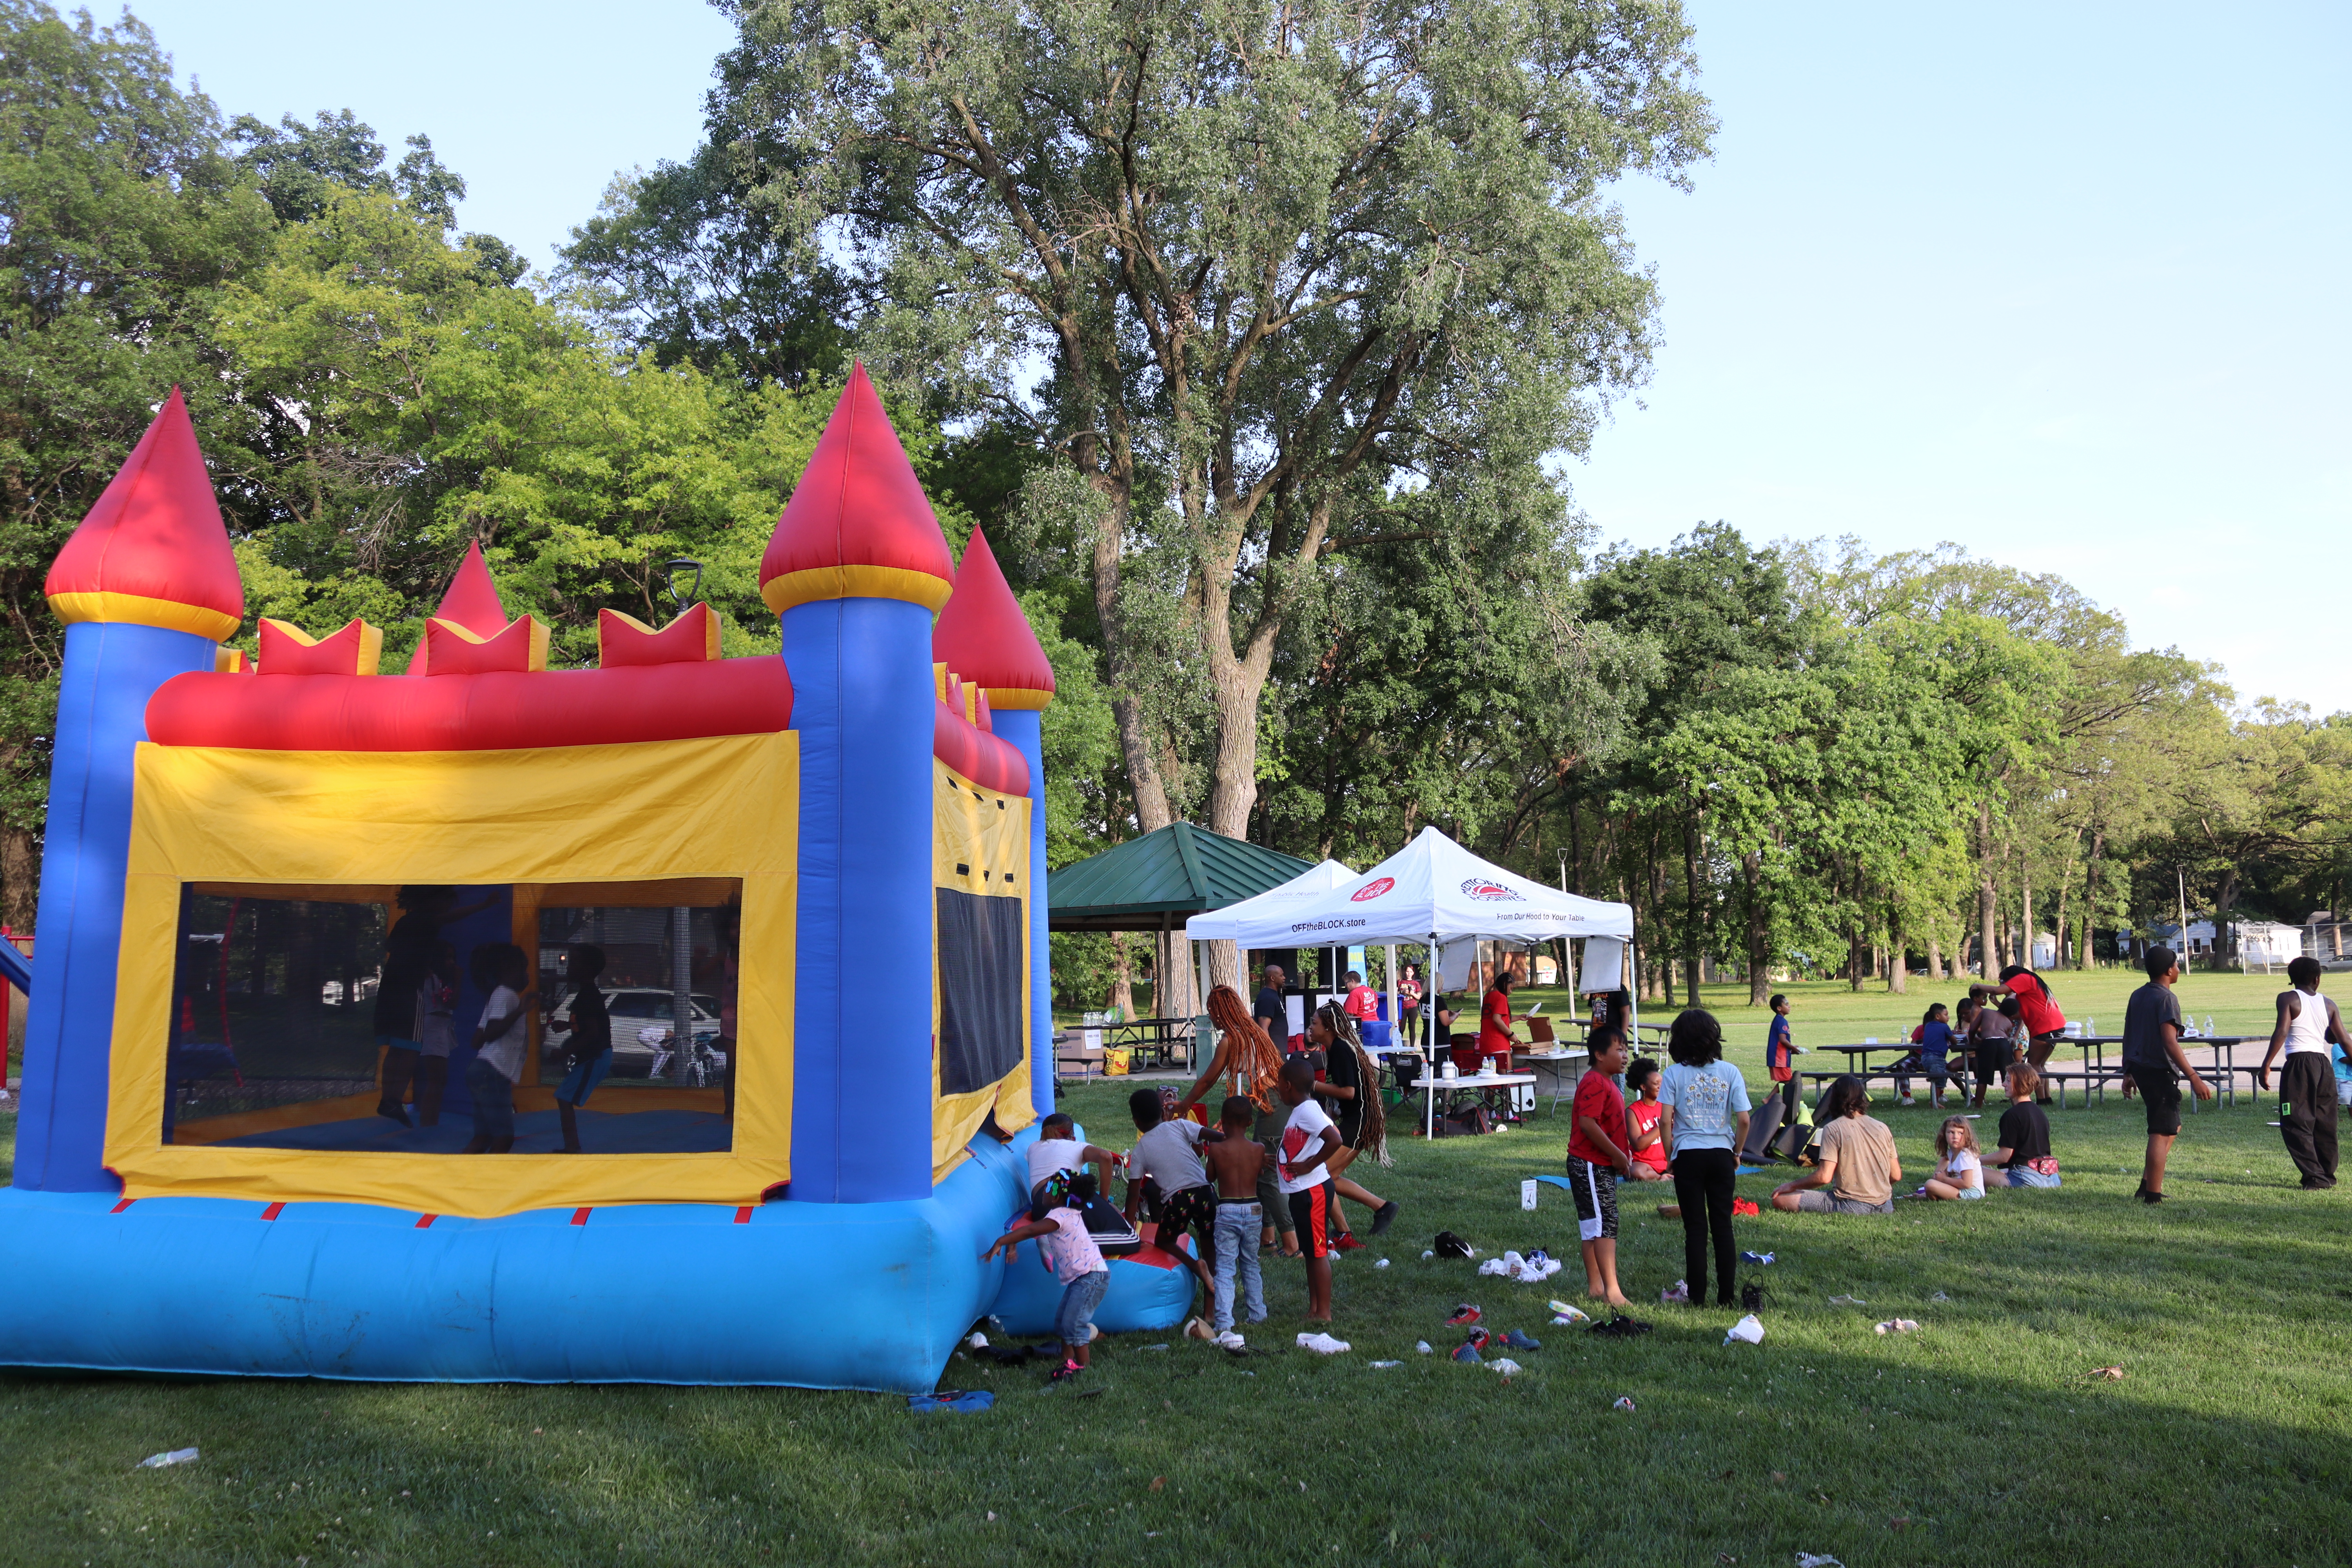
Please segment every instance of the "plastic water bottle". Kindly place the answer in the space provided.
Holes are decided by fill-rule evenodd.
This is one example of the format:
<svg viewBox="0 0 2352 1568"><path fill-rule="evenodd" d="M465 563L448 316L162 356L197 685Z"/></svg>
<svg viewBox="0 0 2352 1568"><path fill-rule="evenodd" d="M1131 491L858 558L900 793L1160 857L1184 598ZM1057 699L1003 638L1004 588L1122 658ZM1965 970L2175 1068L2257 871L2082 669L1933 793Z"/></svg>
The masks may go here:
<svg viewBox="0 0 2352 1568"><path fill-rule="evenodd" d="M2209 1014L2205 1019L2204 1034L2209 1038L2214 1037L2216 1033L2214 1016Z"/></svg>

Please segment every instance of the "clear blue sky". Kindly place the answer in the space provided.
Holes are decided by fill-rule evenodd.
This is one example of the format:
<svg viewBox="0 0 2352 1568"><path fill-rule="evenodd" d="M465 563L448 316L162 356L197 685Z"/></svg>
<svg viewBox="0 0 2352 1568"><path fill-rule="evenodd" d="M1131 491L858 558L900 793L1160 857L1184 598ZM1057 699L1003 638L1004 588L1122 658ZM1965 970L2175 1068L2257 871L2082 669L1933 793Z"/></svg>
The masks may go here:
<svg viewBox="0 0 2352 1568"><path fill-rule="evenodd" d="M1844 5L1692 0L1705 79L1724 127L1691 195L1644 184L1624 192L1633 233L1664 288L1663 349L1639 405L1623 405L1569 477L1603 538L1662 544L1697 520L1724 518L1756 539L1854 534L1880 552L1951 541L2024 568L2061 573L2127 618L2136 639L2222 663L2240 692L2352 710L2352 660L2336 635L2352 584L2352 8L2340 4ZM472 184L462 222L504 236L542 263L616 171L691 150L712 59L730 37L719 14L689 0L484 0L333 7L280 0L151 0L137 11L229 114L351 107L392 143L419 129Z"/></svg>

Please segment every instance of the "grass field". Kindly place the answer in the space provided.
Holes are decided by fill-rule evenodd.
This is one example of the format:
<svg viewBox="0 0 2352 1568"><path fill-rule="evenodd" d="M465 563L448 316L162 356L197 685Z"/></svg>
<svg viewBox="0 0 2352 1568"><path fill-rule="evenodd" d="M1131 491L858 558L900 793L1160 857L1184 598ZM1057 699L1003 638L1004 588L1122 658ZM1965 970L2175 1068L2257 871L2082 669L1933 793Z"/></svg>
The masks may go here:
<svg viewBox="0 0 2352 1568"><path fill-rule="evenodd" d="M1741 1223L1741 1246L1774 1252L1762 1346L1722 1345L1732 1311L1637 1307L1655 1332L1612 1342L1547 1326L1544 1298L1581 1293L1576 1265L1545 1289L1499 1282L1419 1255L1440 1226L1491 1249L1543 1246L1574 1258L1574 1215L1555 1187L1534 1214L1518 1209L1519 1180L1558 1169L1566 1129L1544 1117L1485 1140L1398 1141L1392 1171L1358 1170L1405 1208L1394 1233L1338 1268L1339 1331L1354 1351L1328 1361L1291 1348L1305 1295L1298 1265L1269 1264L1272 1320L1243 1359L1166 1335L1106 1339L1083 1392L1045 1390L1040 1373L956 1360L943 1381L999 1394L987 1415L912 1416L897 1397L764 1390L405 1386L51 1376L0 1378L0 1558L11 1563L1037 1563L1790 1564L1799 1552L1833 1554L1851 1568L1936 1563L2331 1564L2352 1557L2352 1193L2298 1192L2265 1106L2242 1102L2189 1121L2162 1207L2132 1203L2141 1138L2137 1108L2116 1098L2053 1118L2066 1186L1962 1205L1905 1205L1891 1219L1766 1215ZM1444 1314L1463 1300L1545 1342L1515 1380L1413 1352L1416 1339L1449 1349ZM1803 991L1800 1038L1889 1037L1927 998ZM1647 1188L1626 1201L1622 1270L1628 1290L1651 1300L1681 1272L1680 1226L1649 1212ZM2184 1000L2228 1027L2258 1024L2278 983L2192 976ZM1090 1084L1066 1098L1100 1142L1127 1142L1121 1085ZM2068 1012L2119 1016L2126 975L2059 978ZM1933 1111L1887 1110L1909 1171L1924 1170ZM1743 1064L1753 1066L1760 1020L1727 1007ZM194 1466L135 1471L144 1455L194 1444ZM1914 1317L1918 1334L1879 1338L1873 1321Z"/></svg>

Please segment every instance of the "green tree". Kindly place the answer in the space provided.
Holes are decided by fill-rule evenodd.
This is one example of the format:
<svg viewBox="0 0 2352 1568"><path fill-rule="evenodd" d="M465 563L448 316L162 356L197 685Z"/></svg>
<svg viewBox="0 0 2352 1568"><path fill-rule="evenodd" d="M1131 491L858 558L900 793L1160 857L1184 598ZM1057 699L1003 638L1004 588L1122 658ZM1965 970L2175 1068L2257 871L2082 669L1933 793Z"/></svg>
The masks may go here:
<svg viewBox="0 0 2352 1568"><path fill-rule="evenodd" d="M174 85L169 59L135 18L99 28L84 12L70 22L33 0L0 0L0 916L22 930L32 923L60 633L45 608L40 587L55 553L128 454L172 384L181 383L210 442L235 447L248 433L225 403L224 362L208 340L212 302L221 287L267 253L270 210L221 150L218 117L209 100ZM245 498L223 497L235 514Z"/></svg>
<svg viewBox="0 0 2352 1568"><path fill-rule="evenodd" d="M721 64L723 113L784 155L761 189L785 238L814 247L831 226L887 301L868 332L888 368L1026 426L1091 495L1089 577L1131 790L1143 827L1171 820L1170 788L1144 713L1164 629L1132 625L1144 598L1172 606L1211 700L1207 825L1243 833L1258 789L1259 699L1307 577L1395 490L1489 469L1541 484L1544 455L1581 448L1601 400L1643 374L1654 292L1600 192L1632 171L1672 176L1704 152L1710 128L1678 7L1538 0L1438 6L1094 4L877 8L866 0L736 7L740 42ZM1155 577L1149 595L1126 592L1139 556ZM1034 388L1024 368L1034 357L1050 371Z"/></svg>

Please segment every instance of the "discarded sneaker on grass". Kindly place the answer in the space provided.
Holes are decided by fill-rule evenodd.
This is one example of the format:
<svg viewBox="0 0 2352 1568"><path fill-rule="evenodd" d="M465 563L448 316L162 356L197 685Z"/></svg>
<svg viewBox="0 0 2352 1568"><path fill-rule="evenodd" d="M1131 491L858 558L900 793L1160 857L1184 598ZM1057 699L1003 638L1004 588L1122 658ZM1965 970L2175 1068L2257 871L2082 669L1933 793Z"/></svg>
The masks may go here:
<svg viewBox="0 0 2352 1568"><path fill-rule="evenodd" d="M1608 1337L1633 1337L1652 1332L1653 1325L1620 1313L1606 1321L1595 1322L1588 1331L1593 1335Z"/></svg>
<svg viewBox="0 0 2352 1568"><path fill-rule="evenodd" d="M1552 1321L1556 1323L1570 1323L1589 1321L1589 1314L1564 1300L1554 1299L1548 1302L1549 1309L1554 1314Z"/></svg>
<svg viewBox="0 0 2352 1568"><path fill-rule="evenodd" d="M1524 1351L1540 1350L1542 1343L1521 1331L1512 1330L1499 1336L1499 1342L1510 1348Z"/></svg>
<svg viewBox="0 0 2352 1568"><path fill-rule="evenodd" d="M1463 1303L1445 1320L1447 1326L1463 1326L1478 1322L1481 1316L1479 1308L1474 1304Z"/></svg>
<svg viewBox="0 0 2352 1568"><path fill-rule="evenodd" d="M1744 1263L1758 1266L1770 1266L1775 1262L1776 1255L1772 1253L1761 1253L1750 1250L1740 1252L1740 1260Z"/></svg>
<svg viewBox="0 0 2352 1568"><path fill-rule="evenodd" d="M1469 1364L1483 1364L1483 1360L1475 1344L1466 1342L1451 1352L1451 1358L1455 1362Z"/></svg>
<svg viewBox="0 0 2352 1568"><path fill-rule="evenodd" d="M1197 1316L1188 1319L1183 1328L1183 1335L1190 1339L1201 1341L1213 1341L1216 1335L1208 1321Z"/></svg>
<svg viewBox="0 0 2352 1568"><path fill-rule="evenodd" d="M1338 1340L1326 1331L1311 1333L1301 1332L1296 1340L1298 1346L1319 1354L1328 1355L1347 1352L1351 1347L1348 1342Z"/></svg>
<svg viewBox="0 0 2352 1568"><path fill-rule="evenodd" d="M1230 1329L1216 1336L1212 1342L1229 1352L1241 1352L1246 1349L1245 1338L1237 1331Z"/></svg>
<svg viewBox="0 0 2352 1568"><path fill-rule="evenodd" d="M1449 1230L1437 1233L1433 1244L1434 1254L1441 1258L1469 1258L1477 1256L1477 1249L1455 1234Z"/></svg>

